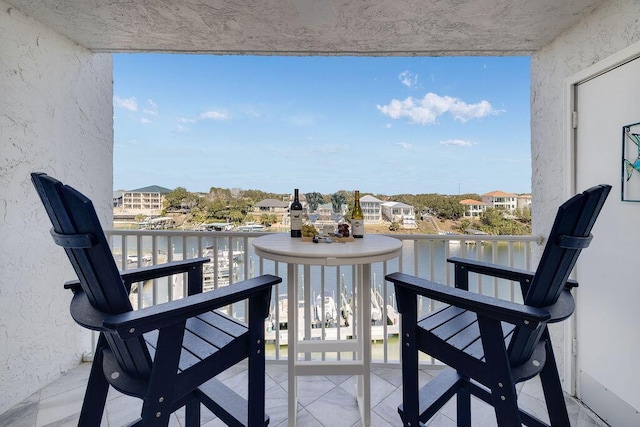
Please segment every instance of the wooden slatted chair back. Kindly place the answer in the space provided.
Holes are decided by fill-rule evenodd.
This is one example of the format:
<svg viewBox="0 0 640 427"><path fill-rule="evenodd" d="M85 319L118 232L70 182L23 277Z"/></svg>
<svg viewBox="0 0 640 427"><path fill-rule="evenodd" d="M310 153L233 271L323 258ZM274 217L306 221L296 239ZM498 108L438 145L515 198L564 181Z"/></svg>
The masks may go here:
<svg viewBox="0 0 640 427"><path fill-rule="evenodd" d="M587 248L591 240L591 230L611 189L610 185L598 185L578 194L565 202L559 208L541 259L533 279L528 289L524 289L524 304L540 308L551 306L557 302L582 249ZM531 355L543 331L542 327L533 331L522 328L516 328L510 343L509 351L511 364L516 366L527 361Z"/></svg>
<svg viewBox="0 0 640 427"><path fill-rule="evenodd" d="M121 277L92 203L88 198L71 187L64 185L57 180L41 173L31 173L32 181L44 205L53 226L51 233L56 244L63 246L92 307L99 313L117 314L133 310L128 297L128 292ZM142 336L124 341L115 334L104 332L105 337L121 368L130 375L140 378L146 378L150 375L151 359Z"/></svg>

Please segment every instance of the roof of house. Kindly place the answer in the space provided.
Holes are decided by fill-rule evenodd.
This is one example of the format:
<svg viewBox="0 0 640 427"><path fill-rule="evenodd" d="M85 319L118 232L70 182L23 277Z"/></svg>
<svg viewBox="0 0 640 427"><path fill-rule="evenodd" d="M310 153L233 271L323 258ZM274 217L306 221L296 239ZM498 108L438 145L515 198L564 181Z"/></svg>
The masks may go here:
<svg viewBox="0 0 640 427"><path fill-rule="evenodd" d="M479 201L471 199L464 199L459 202L460 204L471 205L486 205L486 203Z"/></svg>
<svg viewBox="0 0 640 427"><path fill-rule="evenodd" d="M508 193L498 190L483 194L482 197L516 197L516 194L512 193Z"/></svg>
<svg viewBox="0 0 640 427"><path fill-rule="evenodd" d="M389 201L390 202L385 202L381 204L384 206L389 207L408 208L412 208L413 206L401 202L397 202Z"/></svg>
<svg viewBox="0 0 640 427"><path fill-rule="evenodd" d="M286 208L290 205L288 204L290 203L275 199L265 199L255 204L256 207L267 207L282 208Z"/></svg>
<svg viewBox="0 0 640 427"><path fill-rule="evenodd" d="M164 194L172 192L173 190L163 187L156 185L153 185L141 188L127 191L130 193L159 193Z"/></svg>
<svg viewBox="0 0 640 427"><path fill-rule="evenodd" d="M360 198L361 203L362 202L369 202L382 203L382 201L371 195L366 195Z"/></svg>

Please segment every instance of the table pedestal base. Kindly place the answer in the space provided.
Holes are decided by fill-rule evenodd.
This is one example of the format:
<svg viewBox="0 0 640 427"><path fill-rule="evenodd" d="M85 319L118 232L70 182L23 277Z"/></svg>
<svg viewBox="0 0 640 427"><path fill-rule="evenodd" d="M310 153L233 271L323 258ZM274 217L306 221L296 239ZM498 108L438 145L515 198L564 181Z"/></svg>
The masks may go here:
<svg viewBox="0 0 640 427"><path fill-rule="evenodd" d="M371 329L370 325L371 313L371 264L358 265L354 289L356 296L356 303L354 315L353 339L345 340L315 340L298 341L298 299L296 281L297 274L296 265L288 264L287 278L288 306L289 318L293 320L293 325L289 322L288 333L288 425L292 427L296 426L297 404L297 377L303 375L357 375L356 396L363 425L370 426L371 399L370 388L371 354ZM311 360L310 353L315 352L346 352L355 352L355 360L315 361ZM310 265L304 265L304 282L305 301L311 301L307 293L310 292ZM311 337L311 321L305 321L305 337ZM311 319L311 306L307 303L304 308L305 319ZM297 360L300 353L305 353L305 360Z"/></svg>

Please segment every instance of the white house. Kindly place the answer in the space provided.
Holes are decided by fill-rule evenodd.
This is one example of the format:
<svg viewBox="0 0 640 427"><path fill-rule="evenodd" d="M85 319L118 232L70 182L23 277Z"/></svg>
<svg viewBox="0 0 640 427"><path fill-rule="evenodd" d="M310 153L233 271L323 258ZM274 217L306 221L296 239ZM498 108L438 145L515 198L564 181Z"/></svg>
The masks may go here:
<svg viewBox="0 0 640 427"><path fill-rule="evenodd" d="M366 195L360 198L360 204L363 212L365 224L379 224L383 220L381 204L384 202L371 195Z"/></svg>
<svg viewBox="0 0 640 427"><path fill-rule="evenodd" d="M508 193L501 191L497 190L492 192L486 193L482 195L482 201L487 207L495 209L504 211L513 212L517 207L517 195L513 193Z"/></svg>
<svg viewBox="0 0 640 427"><path fill-rule="evenodd" d="M463 217L469 217L473 218L481 216L486 210L487 204L483 202L471 199L462 199L459 203L464 206L464 210Z"/></svg>
<svg viewBox="0 0 640 427"><path fill-rule="evenodd" d="M400 202L394 202L390 201L388 202L383 202L381 206L383 219L400 224L402 228L417 228L414 207Z"/></svg>

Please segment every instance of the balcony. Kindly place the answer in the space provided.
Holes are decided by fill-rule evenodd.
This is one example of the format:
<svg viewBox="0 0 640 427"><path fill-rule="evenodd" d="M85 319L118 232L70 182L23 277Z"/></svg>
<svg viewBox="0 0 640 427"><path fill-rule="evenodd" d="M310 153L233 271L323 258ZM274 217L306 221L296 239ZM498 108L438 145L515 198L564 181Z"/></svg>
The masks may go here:
<svg viewBox="0 0 640 427"><path fill-rule="evenodd" d="M400 271L423 276L442 283L450 284L454 275L446 260L451 255L487 261L524 269L531 269L532 249L543 243L532 236L389 235L403 241L402 256L398 259L372 265L372 294L372 311L379 310L371 319L373 371L372 382L372 426L398 425L397 407L401 400L400 357L397 341L398 321L393 290L383 279L386 272ZM212 262L205 265L204 289L213 289L264 273L270 273L286 277L286 266L256 257L251 243L253 239L267 233L245 232L168 231L152 230L113 230L106 232L117 264L123 270L181 259L208 256ZM33 426L74 423L78 417L90 364L84 363L0 416L0 425ZM353 393L355 378L346 376L300 377L298 425L360 425L358 407ZM271 305L273 312L265 324L267 335L267 410L274 426L287 425L287 371L286 332L279 321L281 304L275 303L286 295L286 283L274 289ZM346 307L353 291L351 267L311 267L313 289L300 304L312 307L320 300L319 314L328 312L318 295L332 295L338 307ZM146 307L182 297L185 292L181 275L171 279L135 284L131 297L133 307ZM134 419L139 412L140 401L120 394L112 390L103 425L119 425L126 419ZM317 340L333 335L347 340L351 329L337 313L335 319L319 318L311 314L312 334ZM474 291L514 301L521 301L518 290L514 283L503 280L481 280L477 278ZM539 382L531 381L519 387L521 405L534 413L545 414ZM566 398L575 425L607 425L567 394ZM473 417L481 425L495 425L493 409L476 400ZM454 425L456 407L450 402L430 425ZM424 356L422 379L425 383L435 376L442 366L432 359ZM324 360L350 358L350 353L311 353L310 358ZM232 369L224 379L234 386L247 371ZM241 304L227 307L227 312L242 319L245 309ZM433 302L425 299L422 304L424 314L435 308ZM182 425L179 412L173 419L173 425ZM214 419L205 425L218 425Z"/></svg>

